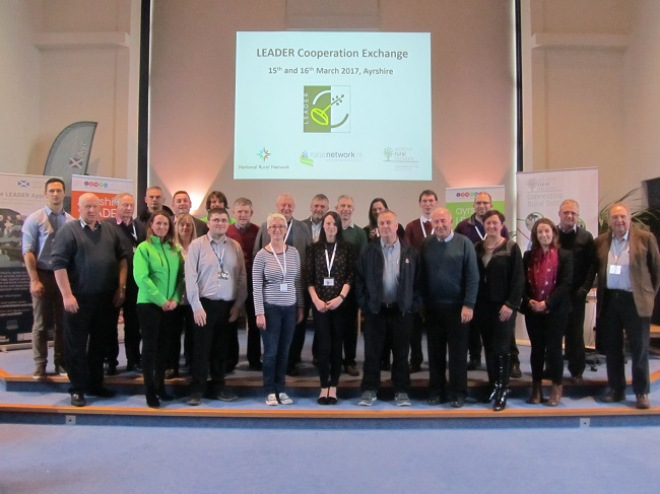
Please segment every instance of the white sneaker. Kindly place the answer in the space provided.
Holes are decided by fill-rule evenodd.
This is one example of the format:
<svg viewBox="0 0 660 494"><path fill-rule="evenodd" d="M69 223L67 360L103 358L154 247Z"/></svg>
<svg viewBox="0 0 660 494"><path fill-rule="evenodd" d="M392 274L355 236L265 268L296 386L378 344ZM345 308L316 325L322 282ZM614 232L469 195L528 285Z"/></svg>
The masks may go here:
<svg viewBox="0 0 660 494"><path fill-rule="evenodd" d="M276 394L272 393L267 395L266 401L265 401L267 405L272 406L276 406L279 404L277 399Z"/></svg>
<svg viewBox="0 0 660 494"><path fill-rule="evenodd" d="M293 404L293 400L285 393L280 393L279 396L279 402L283 405L289 405Z"/></svg>

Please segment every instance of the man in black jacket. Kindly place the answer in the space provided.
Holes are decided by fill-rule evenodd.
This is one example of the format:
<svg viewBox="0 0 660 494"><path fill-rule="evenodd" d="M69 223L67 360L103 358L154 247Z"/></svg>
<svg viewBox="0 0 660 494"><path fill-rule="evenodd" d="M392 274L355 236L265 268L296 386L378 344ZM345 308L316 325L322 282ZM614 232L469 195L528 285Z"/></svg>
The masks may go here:
<svg viewBox="0 0 660 494"><path fill-rule="evenodd" d="M146 239L146 232L141 222L133 218L135 210L135 199L130 193L120 193L113 199L116 207L115 217L105 219L104 222L116 229L127 257L127 268L126 291L124 302L122 306L124 323L124 341L128 372L141 372L141 366L140 345L141 339L136 307L138 289L133 274L133 256L138 244ZM110 336L110 340L107 347L106 364L106 375L114 375L117 371L117 357L119 353L118 334L115 330Z"/></svg>
<svg viewBox="0 0 660 494"><path fill-rule="evenodd" d="M363 250L358 260L356 274L356 293L359 306L365 318L365 359L362 384L362 394L359 406L370 406L375 402L380 384L380 359L389 331L391 335L393 356L392 375L397 406L411 406L408 394L410 379L408 364L408 353L414 312L420 308L421 302L419 279L420 275L417 253L413 248L399 241L397 234L398 223L396 213L385 209L378 217L379 240L368 244Z"/></svg>
<svg viewBox="0 0 660 494"><path fill-rule="evenodd" d="M565 331L565 350L568 361L568 368L575 383L580 384L583 380L583 375L586 365L584 334L585 304L586 297L593 284L595 276L595 245L592 233L577 225L580 211L578 202L572 199L566 199L560 204L559 213L559 239L562 248L572 253L574 270L571 294L572 306Z"/></svg>

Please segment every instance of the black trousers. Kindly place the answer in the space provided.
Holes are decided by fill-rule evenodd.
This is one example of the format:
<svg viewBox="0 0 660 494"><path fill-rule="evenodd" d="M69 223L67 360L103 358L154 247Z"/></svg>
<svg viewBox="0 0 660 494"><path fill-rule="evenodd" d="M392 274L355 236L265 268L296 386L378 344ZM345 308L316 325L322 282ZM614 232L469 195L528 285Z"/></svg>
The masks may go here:
<svg viewBox="0 0 660 494"><path fill-rule="evenodd" d="M531 345L530 361L533 381L542 381L544 361L553 384L562 384L563 378L562 339L568 315L567 311L560 310L544 314L529 313L524 316Z"/></svg>
<svg viewBox="0 0 660 494"><path fill-rule="evenodd" d="M423 361L422 337L424 326L424 319L418 311L414 315L411 333L410 354L410 362L412 366L420 366Z"/></svg>
<svg viewBox="0 0 660 494"><path fill-rule="evenodd" d="M501 355L508 355L510 351L510 342L515 332L515 322L517 314L515 310L509 319L503 322L499 320L499 312L503 303L478 302L474 312L474 317L470 324L477 327L480 333L484 348L489 379L490 383L494 383L494 374L493 374L496 358Z"/></svg>
<svg viewBox="0 0 660 494"><path fill-rule="evenodd" d="M365 360L363 372L363 378L361 387L362 391L376 391L380 386L381 371L380 366L383 350L389 335L392 343L393 362L391 374L395 392L408 392L410 385L410 379L408 367L408 360L411 328L413 319L413 313L402 314L397 306L389 308L382 307L378 314L365 314L365 328L364 332L365 346Z"/></svg>
<svg viewBox="0 0 660 494"><path fill-rule="evenodd" d="M164 375L168 356L167 352L168 340L173 330L173 324L174 318L173 311L163 311L159 306L149 303L141 303L136 305L141 327L143 346L142 363L144 382L147 389L154 388L162 389L164 382Z"/></svg>
<svg viewBox="0 0 660 494"><path fill-rule="evenodd" d="M113 293L91 295L75 295L79 308L76 313L64 312L65 351L68 376L71 384L69 393L82 393L102 386L103 378L103 362L107 352L107 343L112 332L116 332L116 309L113 305Z"/></svg>
<svg viewBox="0 0 660 494"><path fill-rule="evenodd" d="M447 355L448 353L449 387L454 396L467 396L467 357L469 333L469 323L461 323L461 315L462 305L453 305L435 306L427 308L427 332L429 363L429 394L443 396L446 384Z"/></svg>
<svg viewBox="0 0 660 494"><path fill-rule="evenodd" d="M180 362L181 350L181 335L184 334L184 358L186 365L192 365L193 355L193 333L196 327L192 309L189 304L179 305L173 312L173 318L172 329L170 333L167 337L167 357L166 368L178 371Z"/></svg>
<svg viewBox="0 0 660 494"><path fill-rule="evenodd" d="M124 324L124 339L125 351L128 364L139 364L141 360L140 353L140 343L141 339L139 322L136 308L137 302L138 288L132 276L129 275L126 285L125 301L121 308L123 312ZM118 361L119 350L118 331L116 330L109 335L108 342L106 346L107 350L105 361L110 364L117 365ZM117 319L119 315L119 309L116 309Z"/></svg>
<svg viewBox="0 0 660 494"><path fill-rule="evenodd" d="M572 376L582 376L586 367L586 353L584 339L585 297L574 297L572 303L572 309L568 314L568 318L565 333L565 350L568 361L568 369Z"/></svg>
<svg viewBox="0 0 660 494"><path fill-rule="evenodd" d="M326 388L330 386L335 387L337 386L341 373L342 361L342 337L346 322L346 308L343 302L337 309L325 312L320 312L312 304L312 310L315 326L315 339L317 346L318 369L321 387Z"/></svg>
<svg viewBox="0 0 660 494"><path fill-rule="evenodd" d="M345 306L345 322L343 334L344 363L347 365L352 363L354 366L356 360L357 338L358 331L357 326L358 308L357 299L354 289L352 288L347 295L345 301L341 304L341 308Z"/></svg>
<svg viewBox="0 0 660 494"><path fill-rule="evenodd" d="M206 389L207 379L210 373L211 383L211 391L219 391L224 385L224 367L228 338L231 327L229 320L230 309L234 305L234 301L213 300L201 298L201 302L206 314L206 325L202 327L195 325L193 336L192 389L193 393L203 393Z"/></svg>
<svg viewBox="0 0 660 494"><path fill-rule="evenodd" d="M597 328L602 337L605 348L607 364L608 384L612 390L623 392L626 386L624 363L624 340L623 336L624 328L630 348L632 363L632 386L635 394L648 394L650 389L649 363L648 359L650 332L650 318L639 316L634 302L633 293L619 290L606 290L600 315L598 319Z"/></svg>
<svg viewBox="0 0 660 494"><path fill-rule="evenodd" d="M297 323L295 329L289 352L288 363L288 367L290 368L301 362L301 356L305 340L307 323L307 319L311 306L311 299L308 292L305 291L304 295L305 299L303 320L299 323Z"/></svg>
<svg viewBox="0 0 660 494"><path fill-rule="evenodd" d="M469 344L468 342L469 358L471 360L481 360L482 347L481 332L479 327L474 319L470 322L469 335Z"/></svg>
<svg viewBox="0 0 660 494"><path fill-rule="evenodd" d="M256 318L252 288L250 283L248 291L248 297L245 304L245 309L247 324L247 358L250 366L257 366L261 360L261 339L259 329L256 324ZM240 360L240 348L238 334L241 329L237 320L230 331L227 354L225 365L226 370L233 370Z"/></svg>

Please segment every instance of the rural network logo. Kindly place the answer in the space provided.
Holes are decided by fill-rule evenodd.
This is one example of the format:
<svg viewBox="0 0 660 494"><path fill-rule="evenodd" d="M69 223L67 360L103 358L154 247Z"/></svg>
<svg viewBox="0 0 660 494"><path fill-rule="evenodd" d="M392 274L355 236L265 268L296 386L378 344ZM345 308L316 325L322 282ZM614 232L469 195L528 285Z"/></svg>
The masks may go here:
<svg viewBox="0 0 660 494"><path fill-rule="evenodd" d="M308 166L313 167L314 163L314 160L312 159L307 151L303 151L301 154L300 159L301 164Z"/></svg>
<svg viewBox="0 0 660 494"><path fill-rule="evenodd" d="M457 192L456 195L457 198L468 198L472 196L476 196L477 194L477 192Z"/></svg>
<svg viewBox="0 0 660 494"><path fill-rule="evenodd" d="M262 147L260 151L257 154L257 155L264 163L271 155L271 153L264 147Z"/></svg>
<svg viewBox="0 0 660 494"><path fill-rule="evenodd" d="M412 147L387 147L383 149L383 154L385 158L385 161L398 162L412 162L416 161L414 155L414 151Z"/></svg>
<svg viewBox="0 0 660 494"><path fill-rule="evenodd" d="M84 184L85 187L96 188L106 188L106 190L109 186L109 184L105 182L89 181L85 181Z"/></svg>
<svg viewBox="0 0 660 494"><path fill-rule="evenodd" d="M303 133L350 133L350 86L325 86L304 86L303 103Z"/></svg>

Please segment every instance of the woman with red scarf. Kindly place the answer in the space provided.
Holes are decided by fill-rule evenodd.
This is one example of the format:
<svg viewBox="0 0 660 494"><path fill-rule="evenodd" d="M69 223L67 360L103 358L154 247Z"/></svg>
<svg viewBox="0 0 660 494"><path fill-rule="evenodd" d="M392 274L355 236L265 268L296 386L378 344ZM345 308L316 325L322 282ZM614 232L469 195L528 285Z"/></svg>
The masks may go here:
<svg viewBox="0 0 660 494"><path fill-rule="evenodd" d="M531 344L532 394L527 403L536 404L542 403L542 383L544 362L547 361L547 369L552 379L552 392L547 402L547 406L558 406L562 396L563 365L562 356L562 340L570 306L570 292L573 273L572 255L558 247L558 230L554 223L547 218L541 218L534 225L531 233L532 243L531 250L525 253L523 262L526 278L525 291L521 308L525 315L525 320Z"/></svg>

